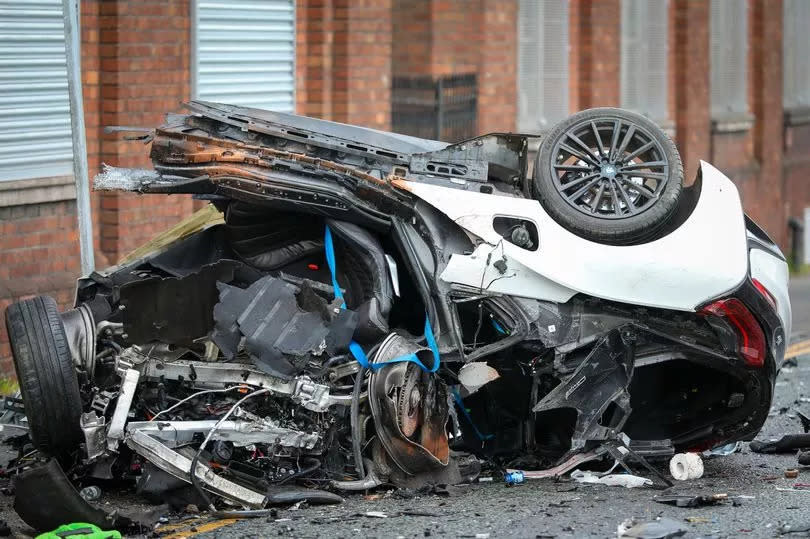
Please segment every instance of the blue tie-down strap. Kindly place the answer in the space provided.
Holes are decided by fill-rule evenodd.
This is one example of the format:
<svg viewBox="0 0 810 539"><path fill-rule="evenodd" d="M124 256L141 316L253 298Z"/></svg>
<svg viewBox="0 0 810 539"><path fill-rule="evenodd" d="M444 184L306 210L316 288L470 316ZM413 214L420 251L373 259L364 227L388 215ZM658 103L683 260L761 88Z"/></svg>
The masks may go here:
<svg viewBox="0 0 810 539"><path fill-rule="evenodd" d="M465 418L474 431L479 440L484 441L495 438L493 434L482 434L473 421L472 418L464 404L457 387L452 387L451 391L455 401Z"/></svg>
<svg viewBox="0 0 810 539"><path fill-rule="evenodd" d="M426 313L424 333L425 340L432 352L434 360L431 369L425 366L415 353L403 355L381 363L370 363L365 353L359 343L351 341L349 349L354 358L362 367L376 370L388 364L403 362L413 362L423 370L430 373L436 372L440 364L440 358L439 351L428 316ZM342 300L341 308L345 310L346 306L337 278L334 246L330 228L327 224L325 231L324 245L327 264L330 272L335 298Z"/></svg>

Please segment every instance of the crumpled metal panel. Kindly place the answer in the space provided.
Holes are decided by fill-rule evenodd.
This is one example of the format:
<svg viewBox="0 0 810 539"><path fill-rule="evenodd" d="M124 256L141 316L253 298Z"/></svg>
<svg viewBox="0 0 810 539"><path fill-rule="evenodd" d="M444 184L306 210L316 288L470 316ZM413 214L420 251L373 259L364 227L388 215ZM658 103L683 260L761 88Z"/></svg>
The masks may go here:
<svg viewBox="0 0 810 539"><path fill-rule="evenodd" d="M240 342L244 336L244 346L259 368L268 373L286 379L298 373L300 369L295 363L299 359L308 359L311 355L318 356L328 351L330 355L346 350L357 323L357 316L354 312L329 305L304 285L299 289L279 278L268 276L258 280L246 289L219 283L220 301L214 308L215 327L212 336L213 341L229 360L236 355Z"/></svg>

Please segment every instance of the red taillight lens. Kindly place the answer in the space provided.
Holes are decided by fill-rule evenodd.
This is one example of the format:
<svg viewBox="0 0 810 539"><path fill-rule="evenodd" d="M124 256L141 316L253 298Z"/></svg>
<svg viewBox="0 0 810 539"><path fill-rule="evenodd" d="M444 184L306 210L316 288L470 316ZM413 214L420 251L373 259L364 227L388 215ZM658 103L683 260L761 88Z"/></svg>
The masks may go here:
<svg viewBox="0 0 810 539"><path fill-rule="evenodd" d="M771 305L775 311L777 307L776 302L774 297L761 282L754 278L751 279L754 286L758 291Z"/></svg>
<svg viewBox="0 0 810 539"><path fill-rule="evenodd" d="M701 309L700 313L718 316L727 320L735 329L739 338L738 351L747 365L753 367L763 367L766 354L766 341L764 333L760 325L745 305L735 297L717 301Z"/></svg>

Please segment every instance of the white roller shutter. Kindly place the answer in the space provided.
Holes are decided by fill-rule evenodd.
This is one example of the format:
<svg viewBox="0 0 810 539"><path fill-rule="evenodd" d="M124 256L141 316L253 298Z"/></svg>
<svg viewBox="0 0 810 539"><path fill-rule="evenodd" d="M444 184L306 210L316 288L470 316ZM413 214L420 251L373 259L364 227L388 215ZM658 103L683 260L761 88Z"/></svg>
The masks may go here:
<svg viewBox="0 0 810 539"><path fill-rule="evenodd" d="M784 0L784 22L783 49L784 61L783 78L784 108L788 109L810 107L810 30L810 0Z"/></svg>
<svg viewBox="0 0 810 539"><path fill-rule="evenodd" d="M667 119L667 94L668 36L667 32L668 10L668 0L622 0L621 11L621 62L620 71L622 107L644 114L654 120L662 121Z"/></svg>
<svg viewBox="0 0 810 539"><path fill-rule="evenodd" d="M72 149L63 21L61 0L0 0L0 181L72 175Z"/></svg>
<svg viewBox="0 0 810 539"><path fill-rule="evenodd" d="M723 118L732 115L744 114L748 112L747 94L748 8L747 0L712 0L710 17L711 65L711 114L714 119Z"/></svg>
<svg viewBox="0 0 810 539"><path fill-rule="evenodd" d="M523 132L537 132L547 128L568 115L569 37L568 27L569 7L569 0L520 0L518 24L518 129Z"/></svg>
<svg viewBox="0 0 810 539"><path fill-rule="evenodd" d="M293 113L295 104L295 17L294 0L239 0L235 2L198 0L193 5L194 54L193 63L193 89L195 97L199 99Z"/></svg>

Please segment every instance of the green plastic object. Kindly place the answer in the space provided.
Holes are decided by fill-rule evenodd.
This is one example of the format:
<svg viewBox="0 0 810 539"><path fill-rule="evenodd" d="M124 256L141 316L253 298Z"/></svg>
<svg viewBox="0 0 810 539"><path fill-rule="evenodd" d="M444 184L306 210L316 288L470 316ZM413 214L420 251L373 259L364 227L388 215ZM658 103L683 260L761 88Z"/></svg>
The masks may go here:
<svg viewBox="0 0 810 539"><path fill-rule="evenodd" d="M67 538L74 539L121 539L121 533L115 530L105 531L95 525L87 523L71 523L63 525L52 531L37 536L36 539L63 539Z"/></svg>

